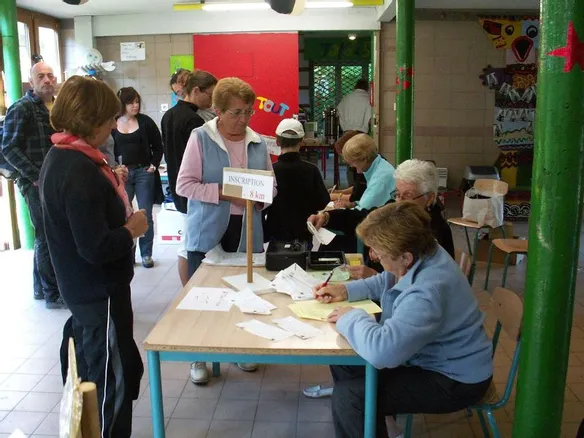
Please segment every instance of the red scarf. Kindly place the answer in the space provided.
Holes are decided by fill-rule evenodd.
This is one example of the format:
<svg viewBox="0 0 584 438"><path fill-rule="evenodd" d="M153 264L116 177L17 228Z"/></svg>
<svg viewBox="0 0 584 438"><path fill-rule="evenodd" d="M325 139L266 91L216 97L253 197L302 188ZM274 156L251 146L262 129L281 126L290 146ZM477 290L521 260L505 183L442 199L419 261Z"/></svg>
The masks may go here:
<svg viewBox="0 0 584 438"><path fill-rule="evenodd" d="M126 210L126 218L130 217L133 213L133 209L130 203L126 192L124 183L113 170L108 163L105 155L100 151L79 138L70 134L62 133L56 133L51 136L51 140L56 148L74 150L82 153L88 157L98 166L100 170L112 185L124 203Z"/></svg>

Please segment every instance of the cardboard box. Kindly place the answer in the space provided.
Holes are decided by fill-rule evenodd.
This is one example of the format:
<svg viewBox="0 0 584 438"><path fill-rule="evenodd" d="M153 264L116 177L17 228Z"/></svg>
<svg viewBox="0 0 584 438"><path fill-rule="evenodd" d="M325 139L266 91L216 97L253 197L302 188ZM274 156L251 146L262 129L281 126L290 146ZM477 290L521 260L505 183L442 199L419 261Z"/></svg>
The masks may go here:
<svg viewBox="0 0 584 438"><path fill-rule="evenodd" d="M489 252L492 241L488 239L483 239L479 241L476 260L487 263L489 258ZM492 263L504 265L506 253L500 250L496 247L493 247ZM509 265L515 266L522 261L525 256L522 254L511 254ZM517 235L512 237L515 239L518 239Z"/></svg>
<svg viewBox="0 0 584 438"><path fill-rule="evenodd" d="M156 216L156 230L157 242L163 244L180 244L184 238L183 235L183 230L185 223L184 215L179 211L163 208Z"/></svg>
<svg viewBox="0 0 584 438"><path fill-rule="evenodd" d="M489 230L489 239L492 240L502 238L510 238L515 235L514 234L514 230L513 223L511 222L504 222L503 226L498 228ZM505 236L503 236L502 228L504 228L505 232Z"/></svg>

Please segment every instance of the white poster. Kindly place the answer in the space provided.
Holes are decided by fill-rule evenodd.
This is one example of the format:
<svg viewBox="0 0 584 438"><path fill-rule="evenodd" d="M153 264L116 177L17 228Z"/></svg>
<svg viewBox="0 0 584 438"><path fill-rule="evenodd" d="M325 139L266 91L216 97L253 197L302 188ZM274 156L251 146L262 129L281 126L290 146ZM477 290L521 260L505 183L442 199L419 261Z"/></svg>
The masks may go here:
<svg viewBox="0 0 584 438"><path fill-rule="evenodd" d="M255 170L244 169L224 168L223 175L223 194L257 202L271 203L273 199L273 187L274 177L272 172Z"/></svg>
<svg viewBox="0 0 584 438"><path fill-rule="evenodd" d="M123 42L125 43L120 43L121 61L141 61L146 59L146 55L145 42Z"/></svg>

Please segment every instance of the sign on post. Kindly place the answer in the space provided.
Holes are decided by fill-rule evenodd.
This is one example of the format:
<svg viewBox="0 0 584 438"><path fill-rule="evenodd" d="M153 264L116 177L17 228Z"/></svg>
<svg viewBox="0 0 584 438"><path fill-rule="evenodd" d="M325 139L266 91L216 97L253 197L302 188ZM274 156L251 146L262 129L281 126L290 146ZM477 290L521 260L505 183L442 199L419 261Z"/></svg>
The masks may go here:
<svg viewBox="0 0 584 438"><path fill-rule="evenodd" d="M224 195L256 202L269 203L273 202L273 183L274 179L273 172L249 169L224 168L223 175L223 193Z"/></svg>

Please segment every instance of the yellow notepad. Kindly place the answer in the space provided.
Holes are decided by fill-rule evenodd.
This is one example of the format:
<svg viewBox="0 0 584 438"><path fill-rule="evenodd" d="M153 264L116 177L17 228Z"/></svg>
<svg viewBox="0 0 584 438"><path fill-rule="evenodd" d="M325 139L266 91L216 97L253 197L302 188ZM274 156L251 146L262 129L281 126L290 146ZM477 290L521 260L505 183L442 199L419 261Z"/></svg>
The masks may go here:
<svg viewBox="0 0 584 438"><path fill-rule="evenodd" d="M371 300L365 300L354 302L345 301L326 304L321 303L316 300L306 301L296 302L288 306L297 316L301 318L318 320L322 321L326 321L329 314L337 307L352 307L362 309L371 314L379 313L383 310Z"/></svg>

